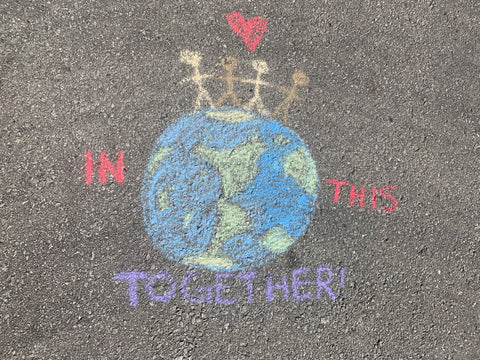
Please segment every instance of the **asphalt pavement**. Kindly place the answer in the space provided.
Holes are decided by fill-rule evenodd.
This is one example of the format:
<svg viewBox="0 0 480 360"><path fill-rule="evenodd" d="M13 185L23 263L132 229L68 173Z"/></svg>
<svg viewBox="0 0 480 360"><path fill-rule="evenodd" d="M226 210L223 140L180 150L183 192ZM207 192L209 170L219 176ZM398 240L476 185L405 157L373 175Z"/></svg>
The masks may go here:
<svg viewBox="0 0 480 360"><path fill-rule="evenodd" d="M477 0L435 1L190 1L86 0L46 1L4 0L0 5L0 345L0 359L480 359L480 183L478 179L480 150L480 4Z"/></svg>

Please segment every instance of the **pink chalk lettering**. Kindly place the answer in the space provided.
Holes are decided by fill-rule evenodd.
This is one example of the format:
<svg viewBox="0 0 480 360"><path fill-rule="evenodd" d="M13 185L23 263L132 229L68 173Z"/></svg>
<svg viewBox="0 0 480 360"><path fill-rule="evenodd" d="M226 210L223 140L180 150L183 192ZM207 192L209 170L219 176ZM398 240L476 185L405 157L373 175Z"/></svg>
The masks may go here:
<svg viewBox="0 0 480 360"><path fill-rule="evenodd" d="M342 186L346 186L351 185L347 182L339 180L327 179L327 183L335 185L334 196L333 200L336 204L337 203L340 197L340 187Z"/></svg>
<svg viewBox="0 0 480 360"><path fill-rule="evenodd" d="M350 197L350 206L353 206L355 202L356 198L358 198L360 207L364 207L365 187L365 185L362 185L362 187L360 193L358 193L357 194L355 185L353 185L351 186Z"/></svg>

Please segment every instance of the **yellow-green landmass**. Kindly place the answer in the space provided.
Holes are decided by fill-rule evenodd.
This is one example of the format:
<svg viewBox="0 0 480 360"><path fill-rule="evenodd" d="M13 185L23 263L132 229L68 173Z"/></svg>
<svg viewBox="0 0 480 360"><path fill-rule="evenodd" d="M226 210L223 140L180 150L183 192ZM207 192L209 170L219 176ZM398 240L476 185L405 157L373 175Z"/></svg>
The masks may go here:
<svg viewBox="0 0 480 360"><path fill-rule="evenodd" d="M250 217L247 211L237 204L232 203L223 198L218 201L219 219L216 229L216 233L211 242L211 251L216 252L223 243L234 236L247 232L251 227Z"/></svg>
<svg viewBox="0 0 480 360"><path fill-rule="evenodd" d="M277 254L282 252L291 245L294 241L292 237L288 235L284 229L280 227L275 227L268 230L262 235L261 244L272 252Z"/></svg>
<svg viewBox="0 0 480 360"><path fill-rule="evenodd" d="M207 115L216 120L225 122L229 123L233 123L240 122L252 119L255 119L255 116L245 111L237 110L231 109L233 110L216 110L206 111Z"/></svg>
<svg viewBox="0 0 480 360"><path fill-rule="evenodd" d="M318 178L316 171L315 164L312 158L308 152L306 148L302 147L289 154L286 159L284 167L286 176L290 176L306 191L311 194L315 194L317 188Z"/></svg>
<svg viewBox="0 0 480 360"><path fill-rule="evenodd" d="M224 195L226 198L230 198L239 191L247 184L255 178L258 170L256 164L257 160L266 148L266 144L257 137L255 137L248 141L226 150L214 150L202 144L197 146L194 151L195 154L205 159L218 169L221 177Z"/></svg>
<svg viewBox="0 0 480 360"><path fill-rule="evenodd" d="M190 221L193 217L194 216L194 212L192 211L188 211L185 216L184 219L184 223L183 227L186 228L187 228Z"/></svg>
<svg viewBox="0 0 480 360"><path fill-rule="evenodd" d="M171 148L158 148L155 154L149 164L148 169L148 177L151 177L155 172L159 164L168 154L171 150Z"/></svg>
<svg viewBox="0 0 480 360"><path fill-rule="evenodd" d="M157 197L156 195L158 208L162 211L163 211L170 207L169 198L170 193L170 189L166 188L158 192Z"/></svg>
<svg viewBox="0 0 480 360"><path fill-rule="evenodd" d="M291 141L291 140L281 135L276 135L274 141L277 145L282 146L288 145Z"/></svg>
<svg viewBox="0 0 480 360"><path fill-rule="evenodd" d="M183 263L187 265L198 265L216 267L220 267L226 269L230 268L234 263L231 258L219 255L212 255L207 253L200 255L187 257L182 260Z"/></svg>

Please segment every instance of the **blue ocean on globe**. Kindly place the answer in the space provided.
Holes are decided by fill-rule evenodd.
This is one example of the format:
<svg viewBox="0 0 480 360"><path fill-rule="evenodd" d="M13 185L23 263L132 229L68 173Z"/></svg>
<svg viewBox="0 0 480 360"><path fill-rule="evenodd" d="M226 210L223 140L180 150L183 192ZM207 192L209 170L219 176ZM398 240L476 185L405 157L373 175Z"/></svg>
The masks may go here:
<svg viewBox="0 0 480 360"><path fill-rule="evenodd" d="M303 140L292 130L263 115L236 108L219 108L200 111L192 115L184 116L165 130L158 140L146 169L141 196L146 229L156 247L169 259L190 266L210 269L216 271L236 271L260 266L292 245L306 230L315 209L318 187L318 179L315 164Z"/></svg>

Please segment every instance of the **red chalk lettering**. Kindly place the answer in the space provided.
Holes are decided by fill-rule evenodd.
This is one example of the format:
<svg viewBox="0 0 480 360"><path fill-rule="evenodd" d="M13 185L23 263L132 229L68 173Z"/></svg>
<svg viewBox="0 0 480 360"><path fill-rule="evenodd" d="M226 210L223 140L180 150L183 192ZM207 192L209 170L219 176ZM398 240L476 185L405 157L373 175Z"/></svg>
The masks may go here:
<svg viewBox="0 0 480 360"><path fill-rule="evenodd" d="M385 193L385 190L395 190L397 189L393 186L389 185L379 189L379 191L380 195L392 201L393 202L392 206L382 208L382 211L387 212L391 212L396 210L398 206L397 207L398 202L394 196L389 193Z"/></svg>
<svg viewBox="0 0 480 360"><path fill-rule="evenodd" d="M347 182L339 180L327 179L327 183L335 185L334 196L333 200L335 203L338 202L340 195L340 187L343 185L348 186L346 185L351 185Z"/></svg>
<svg viewBox="0 0 480 360"><path fill-rule="evenodd" d="M92 181L93 161L91 151L90 148L85 155L86 167L86 183L89 185L91 185Z"/></svg>
<svg viewBox="0 0 480 360"><path fill-rule="evenodd" d="M355 185L353 185L351 186L350 197L350 206L351 206L355 203L355 199L358 198L359 198L359 203L360 207L364 207L365 187L365 185L362 185L361 192L359 193L356 192L356 188Z"/></svg>
<svg viewBox="0 0 480 360"><path fill-rule="evenodd" d="M116 163L116 167L114 167L107 157L107 154L104 152L101 153L100 158L100 168L99 172L100 178L100 182L103 183L106 181L106 173L109 172L116 180L118 183L122 184L124 180L123 171L124 173L124 165L123 158L124 152L120 151L118 154L118 159Z"/></svg>
<svg viewBox="0 0 480 360"><path fill-rule="evenodd" d="M372 209L376 209L377 196L376 194L377 190L375 186L373 186L372 189L372 200L371 198L372 204Z"/></svg>
<svg viewBox="0 0 480 360"><path fill-rule="evenodd" d="M104 151L100 155L100 164L99 175L101 183L105 183L107 178L107 172L111 174L118 183L123 184L124 178L124 152L120 151L116 162L114 166L107 157L107 155ZM92 184L94 168L94 161L91 149L89 149L85 155L86 182L89 186Z"/></svg>

